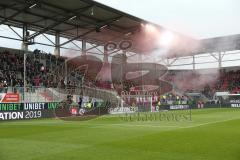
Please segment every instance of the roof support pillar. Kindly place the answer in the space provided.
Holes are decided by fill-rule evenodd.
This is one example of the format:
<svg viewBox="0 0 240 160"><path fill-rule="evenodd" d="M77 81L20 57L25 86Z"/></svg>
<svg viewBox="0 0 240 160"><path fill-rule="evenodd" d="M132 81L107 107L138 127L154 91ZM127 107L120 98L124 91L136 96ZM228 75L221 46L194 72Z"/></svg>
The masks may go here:
<svg viewBox="0 0 240 160"><path fill-rule="evenodd" d="M193 70L197 69L196 68L195 64L196 65L195 59L195 55L193 55Z"/></svg>
<svg viewBox="0 0 240 160"><path fill-rule="evenodd" d="M25 51L29 50L28 49L28 39L27 41L28 33L27 29L28 30L27 28L27 24L24 24L22 30L23 32L21 49Z"/></svg>
<svg viewBox="0 0 240 160"><path fill-rule="evenodd" d="M86 47L86 40L83 39L82 42L82 54L85 55L86 55L86 50L87 52Z"/></svg>
<svg viewBox="0 0 240 160"><path fill-rule="evenodd" d="M218 61L219 65L218 66L220 70L222 67L222 56L221 52L218 52Z"/></svg>
<svg viewBox="0 0 240 160"><path fill-rule="evenodd" d="M55 44L54 55L58 57L60 57L60 36L59 32L56 32L55 37Z"/></svg>
<svg viewBox="0 0 240 160"><path fill-rule="evenodd" d="M108 63L108 51L104 49L104 54L103 61L104 63Z"/></svg>
<svg viewBox="0 0 240 160"><path fill-rule="evenodd" d="M128 51L124 50L122 51L125 56L127 56L127 52Z"/></svg>
<svg viewBox="0 0 240 160"><path fill-rule="evenodd" d="M26 82L27 77L26 68L26 62L28 51L28 38L27 40L29 33L27 28L27 24L24 24L22 29L23 33L22 38L22 44L21 48L24 52L23 51L24 55L24 58L23 56L24 60L23 65L24 66L23 77L24 88L22 89L24 89L23 94L23 99L25 104L26 100L26 95L25 97L26 90L27 80Z"/></svg>

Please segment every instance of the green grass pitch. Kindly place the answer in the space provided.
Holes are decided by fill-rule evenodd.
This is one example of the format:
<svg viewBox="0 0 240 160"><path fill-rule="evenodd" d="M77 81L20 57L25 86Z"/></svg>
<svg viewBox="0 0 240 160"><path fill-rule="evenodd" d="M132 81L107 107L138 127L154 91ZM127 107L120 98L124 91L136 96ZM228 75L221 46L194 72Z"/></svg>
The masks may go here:
<svg viewBox="0 0 240 160"><path fill-rule="evenodd" d="M193 110L192 121L154 121L136 122L138 121L129 122L123 121L117 116L108 115L87 121L65 121L54 119L5 122L0 122L0 160L240 160L240 110L236 109L203 109L201 110Z"/></svg>

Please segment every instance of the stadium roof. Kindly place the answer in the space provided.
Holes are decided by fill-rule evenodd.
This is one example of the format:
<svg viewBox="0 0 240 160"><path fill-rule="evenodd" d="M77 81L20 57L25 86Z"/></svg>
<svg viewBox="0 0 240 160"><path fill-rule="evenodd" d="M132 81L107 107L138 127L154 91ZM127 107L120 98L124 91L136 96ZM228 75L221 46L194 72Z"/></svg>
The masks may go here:
<svg viewBox="0 0 240 160"><path fill-rule="evenodd" d="M150 52L157 47L151 43L154 40L149 39L144 41L140 41L146 38L138 34L141 26L141 24L149 24L150 22L144 20L120 11L91 0L8 0L4 1L0 1L0 23L17 27L22 27L24 23L28 25L28 29L37 32L27 37L31 39L43 33L55 35L57 31L61 37L69 38L71 40L75 40L84 39L88 42L100 45L104 44L110 41L114 41L118 42L124 39L132 40L134 43L131 51L137 53ZM178 33L174 33L184 39L195 41L193 39ZM166 29L160 26L151 23L162 32L166 31ZM65 43L61 45L67 44Z"/></svg>
<svg viewBox="0 0 240 160"><path fill-rule="evenodd" d="M211 38L207 39L202 39L201 41L202 47L200 48L198 52L201 53L206 53L220 51L227 51L240 50L240 34L236 34L238 35L232 35L220 37Z"/></svg>
<svg viewBox="0 0 240 160"><path fill-rule="evenodd" d="M69 38L69 42L75 40L79 40L83 39L90 43L101 45L105 44L110 41L121 42L123 39L132 40L133 46L130 51L137 53L148 53L159 49L158 45L154 43L155 39L150 36L147 36L141 33L141 28L142 24L150 24L157 28L160 33L167 31L167 29L158 25L120 11L91 0L8 0L4 1L0 1L0 24L4 24L22 28L24 23L28 25L28 29L36 32L29 36L28 39L33 39L37 36L44 33L54 35L58 32L61 37ZM239 49L240 43L240 35L236 35L223 37L214 38L199 40L194 39L184 35L174 32L174 34L179 38L177 44L173 47L169 48L167 56L168 58L192 55L200 53L221 51ZM66 42L59 45L62 46L66 44Z"/></svg>
<svg viewBox="0 0 240 160"><path fill-rule="evenodd" d="M173 51L175 50L170 51L168 55L166 56L169 58L181 57L186 56L190 56L205 53L222 52L229 51L240 50L240 34L236 34L238 35L231 35L227 36L217 37L212 38L204 39L199 40L196 44L197 44L194 48L190 49L187 46L180 51L178 50Z"/></svg>

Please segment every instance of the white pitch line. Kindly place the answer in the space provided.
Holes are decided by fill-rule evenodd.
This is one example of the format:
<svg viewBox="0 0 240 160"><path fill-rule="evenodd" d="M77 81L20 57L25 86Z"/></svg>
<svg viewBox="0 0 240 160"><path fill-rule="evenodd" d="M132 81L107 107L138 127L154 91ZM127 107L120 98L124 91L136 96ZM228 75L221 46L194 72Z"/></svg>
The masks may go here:
<svg viewBox="0 0 240 160"><path fill-rule="evenodd" d="M146 124L146 125L132 124L99 124L97 125L106 126L121 126L126 127L124 126L129 127L138 127L136 126L145 127L158 127L159 128L163 127L167 127L180 128L177 126L169 126L163 125L165 126L159 125L152 125Z"/></svg>
<svg viewBox="0 0 240 160"><path fill-rule="evenodd" d="M233 118L231 119L223 120L211 122L204 123L196 125L188 126L180 126L164 125L160 125L142 124L78 124L81 126L89 126L93 127L104 126L114 126L131 127L147 127L164 128L192 128L206 125L218 123L234 120L240 119L240 118ZM60 125L63 124L72 123L68 121L67 123L66 121L60 122L62 121L54 122L43 122L45 121L40 122L34 121L35 122L29 121L31 122L27 122L13 123L0 123L0 125L33 125L31 124L38 125L46 125L51 124L49 125L58 124Z"/></svg>
<svg viewBox="0 0 240 160"><path fill-rule="evenodd" d="M212 124L218 123L225 122L229 121L234 120L240 119L240 118L233 118L231 119L223 120L211 122L204 123L192 126L180 127L183 128L190 128L202 126Z"/></svg>
<svg viewBox="0 0 240 160"><path fill-rule="evenodd" d="M142 127L150 127L163 128L161 127L165 128L163 127L170 128L192 128L206 125L218 123L225 122L229 121L234 120L240 119L240 118L233 118L231 119L223 120L211 122L204 123L196 125L188 126L169 126L163 125L165 126L159 125L151 125L147 124L143 125L135 124L95 124L93 125L104 126L116 126L131 127L139 126Z"/></svg>

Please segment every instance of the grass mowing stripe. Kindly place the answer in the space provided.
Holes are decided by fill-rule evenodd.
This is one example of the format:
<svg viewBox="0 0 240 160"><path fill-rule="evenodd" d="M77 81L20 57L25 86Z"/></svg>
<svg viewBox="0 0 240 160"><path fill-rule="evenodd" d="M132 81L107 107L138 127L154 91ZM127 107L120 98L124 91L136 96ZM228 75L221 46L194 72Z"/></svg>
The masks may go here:
<svg viewBox="0 0 240 160"><path fill-rule="evenodd" d="M193 110L193 121L189 122L169 122L161 121L153 122L149 121L145 122L132 122L120 121L119 117L109 116L105 116L85 122L81 121L70 122L53 119L9 122L0 123L0 160L64 160L68 159L75 160L81 159L82 160L144 160L148 159L181 160L240 160L239 150L240 138L239 140L240 130L240 110L224 109L203 109L203 110Z"/></svg>

